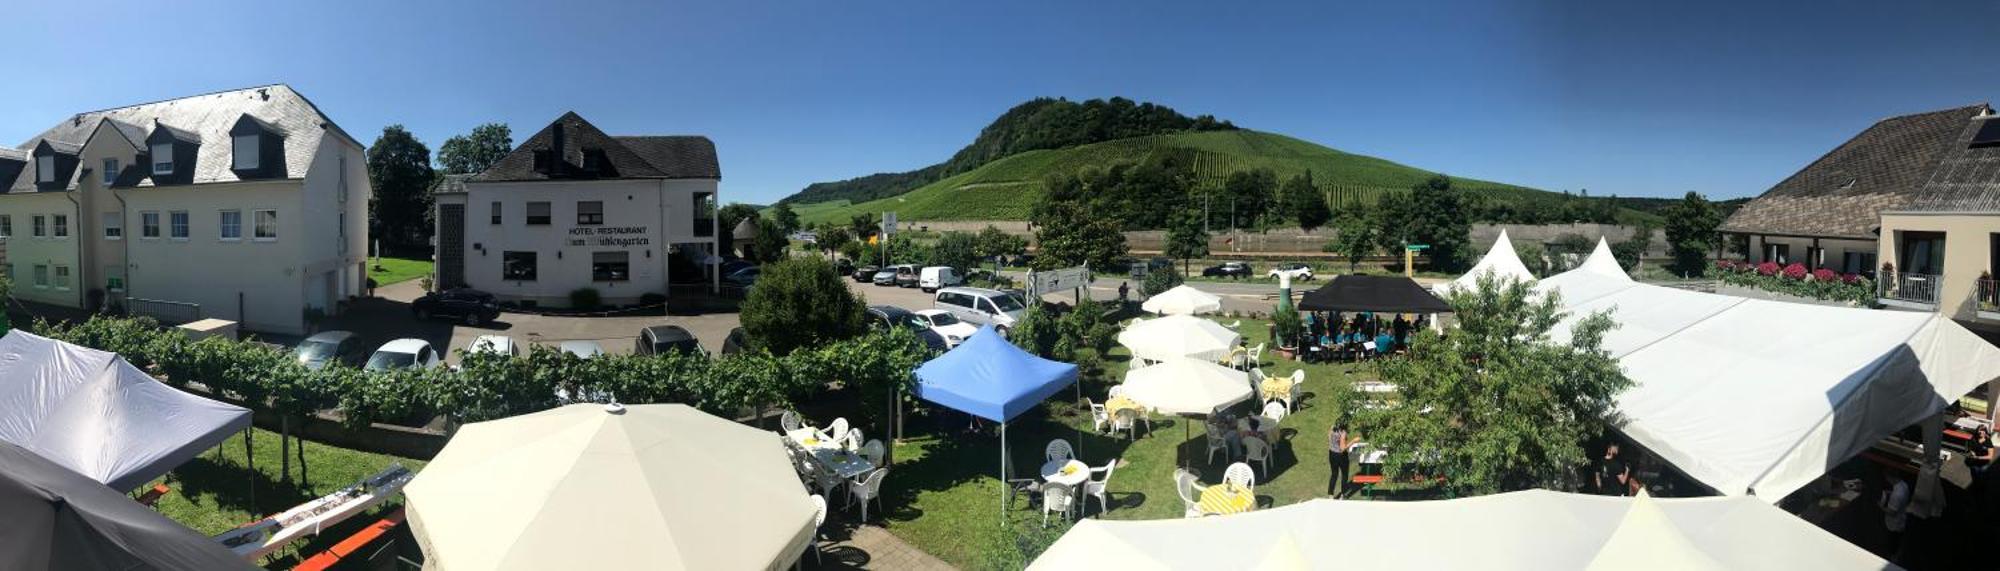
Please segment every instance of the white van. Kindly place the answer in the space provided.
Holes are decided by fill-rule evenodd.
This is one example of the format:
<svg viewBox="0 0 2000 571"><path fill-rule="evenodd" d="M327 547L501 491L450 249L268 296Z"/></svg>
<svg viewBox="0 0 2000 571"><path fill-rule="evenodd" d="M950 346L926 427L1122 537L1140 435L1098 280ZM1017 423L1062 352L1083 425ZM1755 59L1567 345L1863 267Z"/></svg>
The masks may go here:
<svg viewBox="0 0 2000 571"><path fill-rule="evenodd" d="M1026 308L1021 299L1010 294L992 289L964 287L948 287L938 290L934 302L935 309L948 311L960 320L978 325L993 325L1000 328L1009 328L1022 318Z"/></svg>
<svg viewBox="0 0 2000 571"><path fill-rule="evenodd" d="M954 268L947 266L934 266L923 268L920 275L919 286L926 293L934 292L942 288L956 286L963 283L963 277L958 274Z"/></svg>

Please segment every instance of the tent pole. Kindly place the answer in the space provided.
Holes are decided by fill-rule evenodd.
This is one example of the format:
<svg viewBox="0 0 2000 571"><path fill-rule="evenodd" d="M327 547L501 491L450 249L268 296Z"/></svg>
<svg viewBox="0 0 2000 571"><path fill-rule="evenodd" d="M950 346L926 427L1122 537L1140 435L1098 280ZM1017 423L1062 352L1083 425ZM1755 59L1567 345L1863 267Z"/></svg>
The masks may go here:
<svg viewBox="0 0 2000 571"><path fill-rule="evenodd" d="M1084 438L1083 438L1080 425L1076 427L1077 433L1077 444L1076 448L1079 458L1083 457L1084 449ZM1081 391L1081 380L1072 383L1075 393L1077 402L1082 402ZM1086 414L1091 413L1087 409Z"/></svg>
<svg viewBox="0 0 2000 571"><path fill-rule="evenodd" d="M254 455L252 447L252 441L254 437L254 428L246 427L244 431L246 456L246 464L248 468L250 506L253 514L264 513L256 507L257 505L255 498L256 473L254 465Z"/></svg>
<svg viewBox="0 0 2000 571"><path fill-rule="evenodd" d="M1006 435L1006 422L1002 421L1000 429L1000 438L1001 442L1000 451L1000 469L1003 494L1001 505L999 524L1004 527L1006 522L1007 500L1012 496L1011 483L1008 477Z"/></svg>

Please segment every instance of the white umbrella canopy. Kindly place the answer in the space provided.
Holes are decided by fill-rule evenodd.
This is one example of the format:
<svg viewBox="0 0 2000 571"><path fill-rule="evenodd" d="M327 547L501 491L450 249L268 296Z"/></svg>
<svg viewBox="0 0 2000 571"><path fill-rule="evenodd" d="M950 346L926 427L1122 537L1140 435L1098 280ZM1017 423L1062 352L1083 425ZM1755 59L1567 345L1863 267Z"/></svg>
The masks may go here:
<svg viewBox="0 0 2000 571"><path fill-rule="evenodd" d="M1171 315L1164 317L1135 323L1117 335L1117 341L1131 351L1132 356L1153 361L1164 361L1183 357L1219 361L1237 346L1240 337L1238 333L1210 320L1186 315Z"/></svg>
<svg viewBox="0 0 2000 571"><path fill-rule="evenodd" d="M1141 306L1144 311L1164 315L1191 315L1219 311L1221 306L1221 301L1219 297L1184 284L1150 297Z"/></svg>
<svg viewBox="0 0 2000 571"><path fill-rule="evenodd" d="M1253 393L1246 373L1211 362L1185 358L1173 358L1161 363L1128 371L1123 384L1126 396L1148 408L1164 414L1185 415L1206 415L1251 398Z"/></svg>
<svg viewBox="0 0 2000 571"><path fill-rule="evenodd" d="M776 569L787 565L812 533L815 510L789 464L779 436L679 405L610 405L578 404L536 413L464 426L406 488L407 512L429 569Z"/></svg>

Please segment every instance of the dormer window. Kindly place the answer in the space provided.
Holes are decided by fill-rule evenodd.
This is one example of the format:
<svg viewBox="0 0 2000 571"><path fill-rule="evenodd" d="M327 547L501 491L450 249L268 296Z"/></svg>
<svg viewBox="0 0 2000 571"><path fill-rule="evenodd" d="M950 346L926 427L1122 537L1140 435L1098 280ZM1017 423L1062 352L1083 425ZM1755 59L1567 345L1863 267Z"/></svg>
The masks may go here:
<svg viewBox="0 0 2000 571"><path fill-rule="evenodd" d="M36 181L42 183L52 183L56 182L56 163L57 157L53 155L42 155L35 158L37 176Z"/></svg>
<svg viewBox="0 0 2000 571"><path fill-rule="evenodd" d="M259 133L233 135L233 170L254 170L259 168L261 137Z"/></svg>
<svg viewBox="0 0 2000 571"><path fill-rule="evenodd" d="M157 175L170 175L174 173L174 144L170 142L162 142L151 145L151 152L152 174Z"/></svg>

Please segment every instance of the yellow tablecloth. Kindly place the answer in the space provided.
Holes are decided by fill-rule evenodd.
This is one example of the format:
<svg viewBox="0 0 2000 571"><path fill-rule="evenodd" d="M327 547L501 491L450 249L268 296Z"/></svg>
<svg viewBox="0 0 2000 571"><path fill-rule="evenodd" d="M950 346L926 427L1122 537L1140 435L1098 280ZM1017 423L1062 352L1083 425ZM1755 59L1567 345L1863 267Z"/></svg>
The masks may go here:
<svg viewBox="0 0 2000 571"><path fill-rule="evenodd" d="M1256 505L1253 493L1249 490L1225 483L1205 488L1201 491L1197 507L1207 514L1232 514L1250 511Z"/></svg>
<svg viewBox="0 0 2000 571"><path fill-rule="evenodd" d="M1115 417L1120 410L1133 410L1139 417L1143 417L1147 414L1145 407L1139 403L1127 397L1120 395L1109 399L1105 404L1107 416Z"/></svg>
<svg viewBox="0 0 2000 571"><path fill-rule="evenodd" d="M1289 399L1292 382L1289 377L1269 377L1260 383L1260 400L1267 401L1271 399Z"/></svg>

